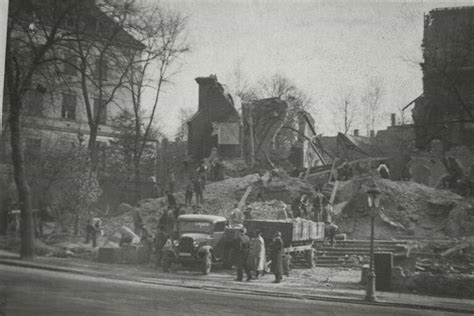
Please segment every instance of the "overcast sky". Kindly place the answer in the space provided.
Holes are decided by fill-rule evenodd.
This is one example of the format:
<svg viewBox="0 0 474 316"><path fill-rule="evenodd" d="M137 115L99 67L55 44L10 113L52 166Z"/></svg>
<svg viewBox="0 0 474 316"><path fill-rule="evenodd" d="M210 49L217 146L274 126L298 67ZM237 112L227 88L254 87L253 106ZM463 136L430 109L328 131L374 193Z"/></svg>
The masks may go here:
<svg viewBox="0 0 474 316"><path fill-rule="evenodd" d="M382 102L384 115L378 123L378 130L389 124L389 113L395 112L422 93L422 76L419 64L422 54L420 46L422 38L424 14L434 8L473 4L464 2L378 1L364 2L248 0L170 0L161 2L189 16L188 38L193 51L185 56L180 73L175 77L173 86L168 86L160 107L161 111L160 123L168 136L173 137L178 124L179 108L184 107L196 111L198 103L198 87L194 77L216 74L219 81L232 87L234 71L237 67L252 84L278 73L286 76L313 99L314 105L313 115L319 132L330 136L338 132L333 123L332 115L335 99L350 91L355 101L364 92L369 81L373 78L382 82L384 93Z"/></svg>

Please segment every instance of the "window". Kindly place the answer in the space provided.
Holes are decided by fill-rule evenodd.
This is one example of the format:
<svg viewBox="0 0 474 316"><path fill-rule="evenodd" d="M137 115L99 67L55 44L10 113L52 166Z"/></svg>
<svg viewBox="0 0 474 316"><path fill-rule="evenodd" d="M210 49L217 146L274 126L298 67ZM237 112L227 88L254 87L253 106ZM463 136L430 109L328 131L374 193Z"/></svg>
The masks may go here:
<svg viewBox="0 0 474 316"><path fill-rule="evenodd" d="M106 124L107 118L107 105L105 102L105 100L102 100L102 104L100 108L101 110L100 116L98 119L98 123L101 124ZM94 101L94 110L95 118L97 118L99 111L99 98L95 98Z"/></svg>
<svg viewBox="0 0 474 316"><path fill-rule="evenodd" d="M77 61L77 57L71 54L66 54L64 57L64 68L63 70L64 74L69 75L76 75L77 71L77 65L78 65Z"/></svg>
<svg viewBox="0 0 474 316"><path fill-rule="evenodd" d="M104 81L106 81L108 76L108 66L106 60L105 61L103 57L101 62L101 59L99 58L96 59L95 70L95 75L96 79L100 79Z"/></svg>
<svg viewBox="0 0 474 316"><path fill-rule="evenodd" d="M69 94L63 93L62 98L62 104L61 117L68 120L75 120L76 118L76 96L73 94Z"/></svg>

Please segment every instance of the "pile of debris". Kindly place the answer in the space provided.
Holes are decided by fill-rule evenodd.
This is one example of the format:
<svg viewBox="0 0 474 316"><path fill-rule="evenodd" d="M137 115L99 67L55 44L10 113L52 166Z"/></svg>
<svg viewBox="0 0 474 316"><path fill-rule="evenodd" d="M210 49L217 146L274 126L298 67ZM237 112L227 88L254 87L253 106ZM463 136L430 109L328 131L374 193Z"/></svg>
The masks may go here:
<svg viewBox="0 0 474 316"><path fill-rule="evenodd" d="M416 257L415 268L416 271L429 272L436 274L456 273L461 274L472 274L474 271L474 237L466 237L460 240L454 240L442 243L431 241L425 246L419 249L419 251L415 252Z"/></svg>
<svg viewBox="0 0 474 316"><path fill-rule="evenodd" d="M270 200L272 201L258 202L254 202L248 205L247 205L246 209L249 209L251 212L252 219L271 219L269 220L278 219L283 219L281 214L285 214L288 205L281 201L277 200Z"/></svg>
<svg viewBox="0 0 474 316"><path fill-rule="evenodd" d="M382 193L380 216L376 216L375 229L375 239L384 239L395 238L402 235L411 235L417 237L424 237L441 238L449 234L448 225L457 227L449 229L460 234L474 232L474 218L464 214L471 208L464 198L449 191L436 189L412 182L394 181L378 178L359 177L340 184L338 188L336 203L347 199L338 223L340 230L355 239L368 239L370 232L370 219L367 206L367 196L364 186L370 181L374 181ZM458 214L457 218L453 218L454 214Z"/></svg>

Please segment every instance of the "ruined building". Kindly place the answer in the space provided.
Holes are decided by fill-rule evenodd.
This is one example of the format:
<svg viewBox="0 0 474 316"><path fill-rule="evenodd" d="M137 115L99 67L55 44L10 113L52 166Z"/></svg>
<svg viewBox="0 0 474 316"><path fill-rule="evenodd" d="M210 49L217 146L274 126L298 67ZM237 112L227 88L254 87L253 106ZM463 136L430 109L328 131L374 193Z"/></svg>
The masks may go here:
<svg viewBox="0 0 474 316"><path fill-rule="evenodd" d="M276 146L275 141L275 136L284 124L284 119L286 116L288 106L286 102L278 98L267 98L254 101L244 104L242 108L243 114L243 138L242 143L244 158L247 162L250 162L252 154L255 160L261 162L265 162L268 158L268 156Z"/></svg>
<svg viewBox="0 0 474 316"><path fill-rule="evenodd" d="M216 75L211 75L207 77L199 77L195 79L199 86L199 97L198 110L188 122L188 154L193 158L198 160L209 156L213 147L217 148L219 155L223 157L240 157L241 152L240 139L240 116L236 108L240 102L239 98L232 95L228 89L218 81Z"/></svg>
<svg viewBox="0 0 474 316"><path fill-rule="evenodd" d="M435 140L440 141L445 149L458 145L474 146L474 7L461 7L457 8L447 8L431 10L426 16L424 24L423 55L424 60L422 64L423 78L423 96L416 101L413 111L417 147L426 148Z"/></svg>

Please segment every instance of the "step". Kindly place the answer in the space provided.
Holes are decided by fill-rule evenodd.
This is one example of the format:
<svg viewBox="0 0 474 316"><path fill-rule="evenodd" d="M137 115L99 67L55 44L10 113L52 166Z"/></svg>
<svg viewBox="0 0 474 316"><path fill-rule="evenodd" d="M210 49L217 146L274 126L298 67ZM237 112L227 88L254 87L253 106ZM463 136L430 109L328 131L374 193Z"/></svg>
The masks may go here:
<svg viewBox="0 0 474 316"><path fill-rule="evenodd" d="M342 248L338 247L334 248L328 247L326 248L319 248L315 250L318 252L329 252L333 251L340 252L338 251L349 252L355 252L359 251L363 252L370 251L370 248ZM374 251L378 251L381 252L385 251L389 251L389 252L397 250L398 248L378 247L374 247Z"/></svg>
<svg viewBox="0 0 474 316"><path fill-rule="evenodd" d="M342 265L339 263L340 264L326 263L317 263L316 262L315 267L358 267L358 265L350 264L346 264Z"/></svg>

